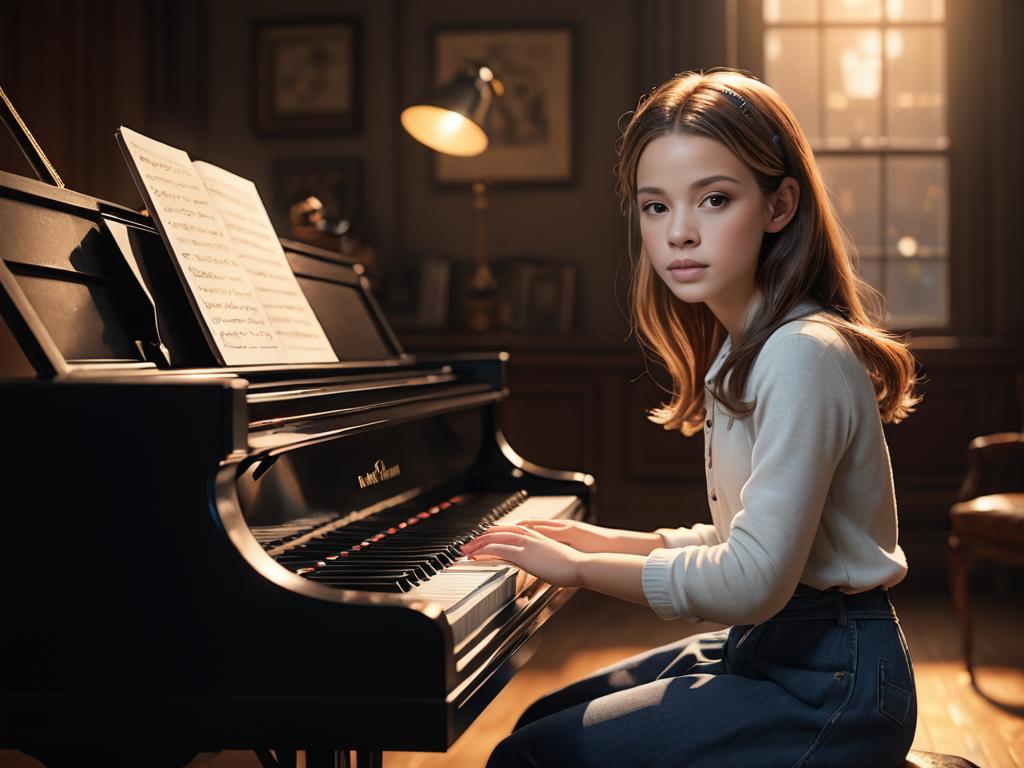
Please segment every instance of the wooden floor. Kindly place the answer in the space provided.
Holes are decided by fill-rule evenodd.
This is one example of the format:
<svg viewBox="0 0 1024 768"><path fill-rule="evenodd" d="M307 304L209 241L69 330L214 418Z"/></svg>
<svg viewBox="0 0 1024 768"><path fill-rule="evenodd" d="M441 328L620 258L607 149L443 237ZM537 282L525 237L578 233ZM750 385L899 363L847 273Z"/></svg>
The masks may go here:
<svg viewBox="0 0 1024 768"><path fill-rule="evenodd" d="M962 755L984 768L1024 768L1024 614L1012 595L977 599L977 689L973 688L958 658L957 632L949 599L942 591L910 593L895 589L891 598L900 616L915 663L919 701L919 717L915 749ZM626 656L689 634L719 628L710 624L688 625L660 620L650 610L581 591L542 630L543 642L532 659L453 747L445 754L385 752L385 768L477 768L483 766L492 747L503 737L526 706L537 696ZM225 752L198 758L192 765L207 768L260 768L252 753ZM0 768L28 768L39 764L19 753L0 751Z"/></svg>

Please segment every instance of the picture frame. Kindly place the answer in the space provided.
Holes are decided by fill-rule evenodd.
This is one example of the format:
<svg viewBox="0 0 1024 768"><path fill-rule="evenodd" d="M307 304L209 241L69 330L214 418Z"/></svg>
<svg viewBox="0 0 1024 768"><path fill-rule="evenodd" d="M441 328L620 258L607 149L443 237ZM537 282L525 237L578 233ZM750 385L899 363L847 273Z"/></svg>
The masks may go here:
<svg viewBox="0 0 1024 768"><path fill-rule="evenodd" d="M574 172L575 32L570 24L544 26L435 29L432 34L432 60L433 87L446 83L466 60L476 60L488 65L504 89L489 111L485 128L489 138L488 150L475 157L456 157L435 153L433 171L434 182L440 185L463 185L479 179L496 185L538 184L565 184L574 181Z"/></svg>
<svg viewBox="0 0 1024 768"><path fill-rule="evenodd" d="M253 28L254 82L254 128L259 134L355 133L361 130L362 110L362 33L360 19L345 17L330 18L276 19L256 21Z"/></svg>
<svg viewBox="0 0 1024 768"><path fill-rule="evenodd" d="M505 329L515 331L544 331L566 333L573 331L575 310L576 266L569 262L548 260L537 257L510 257L499 261L493 266L498 284L498 325Z"/></svg>
<svg viewBox="0 0 1024 768"><path fill-rule="evenodd" d="M289 232L290 237L326 247L327 238L297 227L290 217L292 206L311 196L319 199L323 205L323 215L331 226L346 220L357 233L363 212L363 185L362 162L358 157L337 156L333 157L299 157L278 159L273 163L272 176L274 191L274 205L272 217L281 232Z"/></svg>

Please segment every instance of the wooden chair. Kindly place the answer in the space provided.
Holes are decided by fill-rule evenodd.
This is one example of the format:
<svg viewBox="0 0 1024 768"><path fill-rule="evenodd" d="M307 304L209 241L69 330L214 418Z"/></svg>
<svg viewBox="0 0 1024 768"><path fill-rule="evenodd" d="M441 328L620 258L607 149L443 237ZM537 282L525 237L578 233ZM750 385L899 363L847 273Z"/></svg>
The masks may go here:
<svg viewBox="0 0 1024 768"><path fill-rule="evenodd" d="M1024 432L1005 432L978 437L971 441L968 451L969 466L967 476L958 494L958 502L950 508L949 565L950 587L957 613L965 665L973 681L972 650L972 619L969 590L969 576L974 565L980 560L989 560L1008 565L1024 566ZM1016 378L1024 412L1024 373Z"/></svg>

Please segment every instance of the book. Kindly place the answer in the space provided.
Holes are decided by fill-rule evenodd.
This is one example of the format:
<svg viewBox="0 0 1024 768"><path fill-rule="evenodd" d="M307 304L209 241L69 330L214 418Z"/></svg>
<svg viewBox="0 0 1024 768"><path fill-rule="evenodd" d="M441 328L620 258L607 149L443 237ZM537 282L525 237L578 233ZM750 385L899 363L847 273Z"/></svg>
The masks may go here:
<svg viewBox="0 0 1024 768"><path fill-rule="evenodd" d="M220 363L227 365L338 362L337 356L294 275L254 183L209 163L191 160L187 153L122 126L115 134L135 182L169 252L205 334Z"/></svg>

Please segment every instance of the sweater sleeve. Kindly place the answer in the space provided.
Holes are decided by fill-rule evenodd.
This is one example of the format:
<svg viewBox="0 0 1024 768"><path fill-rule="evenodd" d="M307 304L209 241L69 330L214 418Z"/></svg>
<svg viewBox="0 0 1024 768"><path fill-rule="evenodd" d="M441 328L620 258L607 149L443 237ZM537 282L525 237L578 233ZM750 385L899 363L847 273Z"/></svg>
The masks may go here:
<svg viewBox="0 0 1024 768"><path fill-rule="evenodd" d="M656 613L666 619L681 617L692 623L704 619L726 624L760 623L780 611L792 594L807 562L834 473L848 446L852 435L853 407L849 388L829 343L809 334L793 334L762 350L765 360L752 372L751 381L755 405L753 413L751 472L740 493L741 508L733 518L726 542L704 543L690 539L680 547L666 538L667 547L654 550L645 561L642 578L645 595Z"/></svg>
<svg viewBox="0 0 1024 768"><path fill-rule="evenodd" d="M659 533L666 548L679 548L684 546L705 544L710 545L720 543L720 539L714 526L702 523L698 523L689 528L684 527L676 528L659 528L654 532Z"/></svg>

